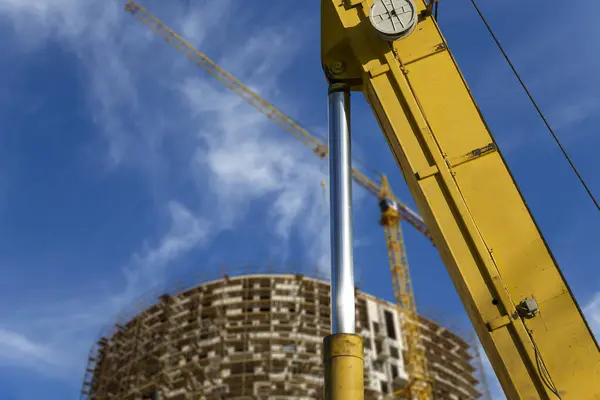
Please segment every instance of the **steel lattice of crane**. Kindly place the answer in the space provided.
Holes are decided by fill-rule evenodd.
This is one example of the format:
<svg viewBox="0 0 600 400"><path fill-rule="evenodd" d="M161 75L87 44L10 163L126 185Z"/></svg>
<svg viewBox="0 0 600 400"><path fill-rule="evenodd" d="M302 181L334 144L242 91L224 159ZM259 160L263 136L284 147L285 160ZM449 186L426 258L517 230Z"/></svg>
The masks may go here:
<svg viewBox="0 0 600 400"><path fill-rule="evenodd" d="M376 183L358 170L352 168L353 180L359 185L378 198L382 214L380 222L384 227L396 303L403 311L403 333L407 354L407 368L410 382L406 389L394 393L394 395L402 395L412 400L433 400L432 389L428 369L410 276L400 221L405 220L432 241L428 228L419 215L393 196L386 175L381 175L381 186ZM207 56L198 50L143 7L130 0L126 5L126 10L212 76L260 111L307 146L318 156L323 159L327 157L328 147L291 118L249 88L219 66Z"/></svg>
<svg viewBox="0 0 600 400"><path fill-rule="evenodd" d="M409 383L407 388L393 393L392 396L401 395L412 400L433 400L432 380L429 374L419 321L407 256L401 225L401 217L395 202L388 200L393 197L387 178L383 175L380 194L381 222L384 228L396 304L403 310L403 326L406 349L408 354L406 363L409 376Z"/></svg>

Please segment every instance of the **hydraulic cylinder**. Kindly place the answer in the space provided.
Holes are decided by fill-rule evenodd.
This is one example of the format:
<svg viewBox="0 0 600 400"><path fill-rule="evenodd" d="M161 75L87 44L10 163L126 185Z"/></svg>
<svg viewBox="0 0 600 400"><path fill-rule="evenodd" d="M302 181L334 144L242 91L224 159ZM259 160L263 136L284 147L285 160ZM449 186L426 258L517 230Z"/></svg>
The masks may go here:
<svg viewBox="0 0 600 400"><path fill-rule="evenodd" d="M362 400L364 396L363 346L361 337L355 334L355 296L352 239L352 184L350 122L350 90L345 84L331 84L329 91L329 149L330 205L331 269L331 305L332 334L324 339L323 356L325 375L324 397L328 400Z"/></svg>

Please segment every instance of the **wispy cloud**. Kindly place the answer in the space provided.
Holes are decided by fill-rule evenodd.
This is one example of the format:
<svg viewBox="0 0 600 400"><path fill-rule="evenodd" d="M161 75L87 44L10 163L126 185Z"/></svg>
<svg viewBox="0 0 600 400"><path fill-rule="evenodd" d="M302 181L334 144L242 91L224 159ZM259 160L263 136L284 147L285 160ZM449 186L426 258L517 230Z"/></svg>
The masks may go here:
<svg viewBox="0 0 600 400"><path fill-rule="evenodd" d="M198 132L199 145L196 149L192 165L199 191L206 193L206 183L217 200L220 229L230 229L243 219L254 201L261 200L270 204L269 221L280 240L287 242L294 228L298 230L315 253L314 262L321 260L329 253L326 234L328 210L322 203L322 190L319 182L326 178L326 164L321 162L311 153L289 138L285 132L273 132L272 123L259 112L232 94L215 89L212 85L192 78L183 87L182 91L188 102L191 112L201 118L206 128Z"/></svg>
<svg viewBox="0 0 600 400"><path fill-rule="evenodd" d="M85 353L101 326L109 322L116 313L162 282L168 268L191 251L208 243L223 231L243 222L257 201L269 208L267 225L273 227L273 243L265 245L278 250L283 259L291 238L297 234L310 260L327 269L329 253L327 212L319 182L326 177L326 165L256 110L225 89L218 86L187 59L169 47L124 11L122 1L28 0L0 0L0 15L8 18L25 51L34 51L47 40L57 41L74 55L84 71L82 83L87 95L89 116L101 133L102 146L89 153L100 154L108 172L136 171L153 188L160 211L166 210L170 223L163 235L154 240L149 238L136 250L106 291L84 299L47 299L43 310L25 309L7 319L6 331L0 331L0 348L22 360L32 351L44 359L65 357L64 375L68 375L81 368ZM255 90L293 110L296 99L286 96L279 85L281 76L303 45L295 32L299 25L288 20L273 26L255 26L243 40L228 47L228 51L217 57L219 62ZM203 2L186 14L180 7L159 5L150 10L169 20L172 27L182 33L195 44L209 47L225 37L208 40L208 33L226 32L224 26L232 11L221 3ZM170 185L172 177L187 177L197 185L193 194L176 192ZM41 329L49 339L42 340Z"/></svg>
<svg viewBox="0 0 600 400"><path fill-rule="evenodd" d="M170 228L155 245L144 244L144 250L133 254L131 263L124 268L124 275L126 279L126 289L113 299L116 308L124 307L140 294L163 281L165 270L170 264L193 249L206 243L209 238L210 222L196 215L182 204L176 201L172 201L167 205L171 223Z"/></svg>
<svg viewBox="0 0 600 400"><path fill-rule="evenodd" d="M6 328L0 328L0 363L34 368L45 375L70 379L74 373L81 373L86 354L102 327L110 327L121 312L141 307L140 301L154 301L155 297L147 299L143 295L155 295L154 290L160 283L168 265L184 256L195 247L200 246L209 238L209 224L180 203L173 201L168 204L167 212L170 223L168 228L154 243L148 242L144 244L143 249L134 253L129 263L123 266L120 279L116 279L112 292L102 293L95 292L88 297L79 299L61 299L40 304L33 304L31 308L21 309L13 315L2 317Z"/></svg>
<svg viewBox="0 0 600 400"><path fill-rule="evenodd" d="M179 24L181 35L191 44L197 48L201 48L209 36L211 40L219 40L215 38L221 35L221 31L227 24L232 16L228 11L231 5L231 0L222 0L218 2L204 2L201 8L189 8Z"/></svg>
<svg viewBox="0 0 600 400"><path fill-rule="evenodd" d="M597 340L600 340L600 292L597 292L590 301L583 309L583 311L590 326Z"/></svg>
<svg viewBox="0 0 600 400"><path fill-rule="evenodd" d="M49 366L59 364L59 359L53 350L49 347L41 343L29 339L23 334L6 329L0 328L0 358L3 362L32 364L41 362Z"/></svg>
<svg viewBox="0 0 600 400"><path fill-rule="evenodd" d="M169 175L190 176L197 182L202 204L218 205L219 213L211 207L198 211L204 218L214 223L214 230L226 229L245 218L254 200L272 203L271 221L280 243L273 243L273 247L284 248L293 229L298 230L311 250L318 249L313 260L324 260L328 246L323 232L328 211L321 204L319 181L326 176L326 166L258 111L249 106L225 88L215 85L211 78L124 11L122 2L56 0L50 3L33 0L12 1L5 2L0 9L10 16L21 39L30 36L43 40L50 37L59 38L76 53L86 71L90 115L104 134L108 165L112 168L133 168L145 175L160 194L169 183ZM280 76L292 62L305 40L297 32L305 21L290 15L290 21L250 27L242 42L230 43L216 61L266 98L275 98L292 110L295 102L281 93ZM212 42L225 39L206 39L227 36L223 27L233 12L221 3L202 2L184 14L182 7L146 6L196 45L211 48ZM39 28L30 27L31 18L37 19ZM313 222L301 226L302 216Z"/></svg>

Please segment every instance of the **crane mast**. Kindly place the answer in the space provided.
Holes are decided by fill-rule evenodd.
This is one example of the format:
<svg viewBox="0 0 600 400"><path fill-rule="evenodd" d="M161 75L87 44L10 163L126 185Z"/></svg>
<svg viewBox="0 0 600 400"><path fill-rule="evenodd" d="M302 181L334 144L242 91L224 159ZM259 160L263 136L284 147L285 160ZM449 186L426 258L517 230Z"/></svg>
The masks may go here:
<svg viewBox="0 0 600 400"><path fill-rule="evenodd" d="M396 304L403 310L402 323L404 342L408 356L406 360L408 375L410 379L408 386L404 389L393 393L393 395L399 395L412 400L426 400L433 399L432 381L428 371L428 365L422 340L422 335L419 325L419 317L417 311L404 241L400 222L401 218L396 205L393 201L393 196L388 181L385 176L382 181L380 197L381 218L380 222L384 228Z"/></svg>
<svg viewBox="0 0 600 400"><path fill-rule="evenodd" d="M386 176L381 174L381 184L379 185L357 169L351 168L352 179L379 200L381 211L380 222L384 230L396 303L402 311L402 319L403 339L406 350L406 364L409 381L408 388L392 393L413 400L424 400L432 398L432 388L420 330L419 319L414 298L401 225L403 219L430 240L432 239L428 229L420 216L403 203L394 197ZM206 55L195 48L183 38L139 4L129 1L126 5L126 10L204 70L250 104L309 148L319 157L323 159L328 156L328 147L298 123L260 96L219 66Z"/></svg>
<svg viewBox="0 0 600 400"><path fill-rule="evenodd" d="M600 399L600 355L597 343L556 262L546 244L464 80L432 14L435 3L421 0L321 0L321 55L323 68L330 87L363 93L369 103L430 231L433 239L506 395L510 399ZM343 389L343 376L339 384Z"/></svg>

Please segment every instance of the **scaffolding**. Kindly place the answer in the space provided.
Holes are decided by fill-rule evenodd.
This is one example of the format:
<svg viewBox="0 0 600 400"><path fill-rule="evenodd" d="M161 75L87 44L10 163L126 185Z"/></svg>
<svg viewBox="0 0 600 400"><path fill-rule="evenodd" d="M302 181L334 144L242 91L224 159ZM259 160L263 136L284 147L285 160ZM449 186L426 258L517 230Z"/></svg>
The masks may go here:
<svg viewBox="0 0 600 400"><path fill-rule="evenodd" d="M322 338L330 334L330 287L324 276L315 271L291 272L289 268L260 267L224 271L218 278L182 290L181 287L158 296L156 300L124 316L94 344L88 357L80 400L322 399ZM373 332L374 318L384 322L383 311L371 312L368 310L376 303L390 312L399 311L395 305L357 292L357 331L365 337L365 352L369 361L365 363L365 399L381 398L380 380L388 380L391 388L406 383L406 372L397 374L404 367L397 353L394 367L389 367L387 377L372 370L385 352L377 348L381 333ZM428 355L438 372L438 361L452 356L453 351L458 365L470 376L463 378L460 371L447 372L448 367L443 365L439 389L449 393L460 393L463 399L477 398L471 395L476 392L453 388L463 379L469 387L471 366L464 360L463 345L457 345L451 333L446 334L424 320L423 328L437 337L427 341ZM396 346L401 346L401 333L394 339ZM389 376L389 368L396 368L396 375ZM237 277L229 274L233 271L240 273ZM451 349L435 347L455 346Z"/></svg>
<svg viewBox="0 0 600 400"><path fill-rule="evenodd" d="M219 399L224 398L259 398L274 391L288 398L317 398L321 391L320 372L320 356L321 338L329 333L329 286L306 283L302 274L290 274L283 280L271 276L277 268L270 267L267 275L257 275L261 268L246 268L243 276L231 278L226 274L220 279L175 294L162 294L159 301L134 316L126 324L116 323L111 332L97 341L89 354L80 397L82 400L119 399L164 399L183 400L193 398Z"/></svg>

